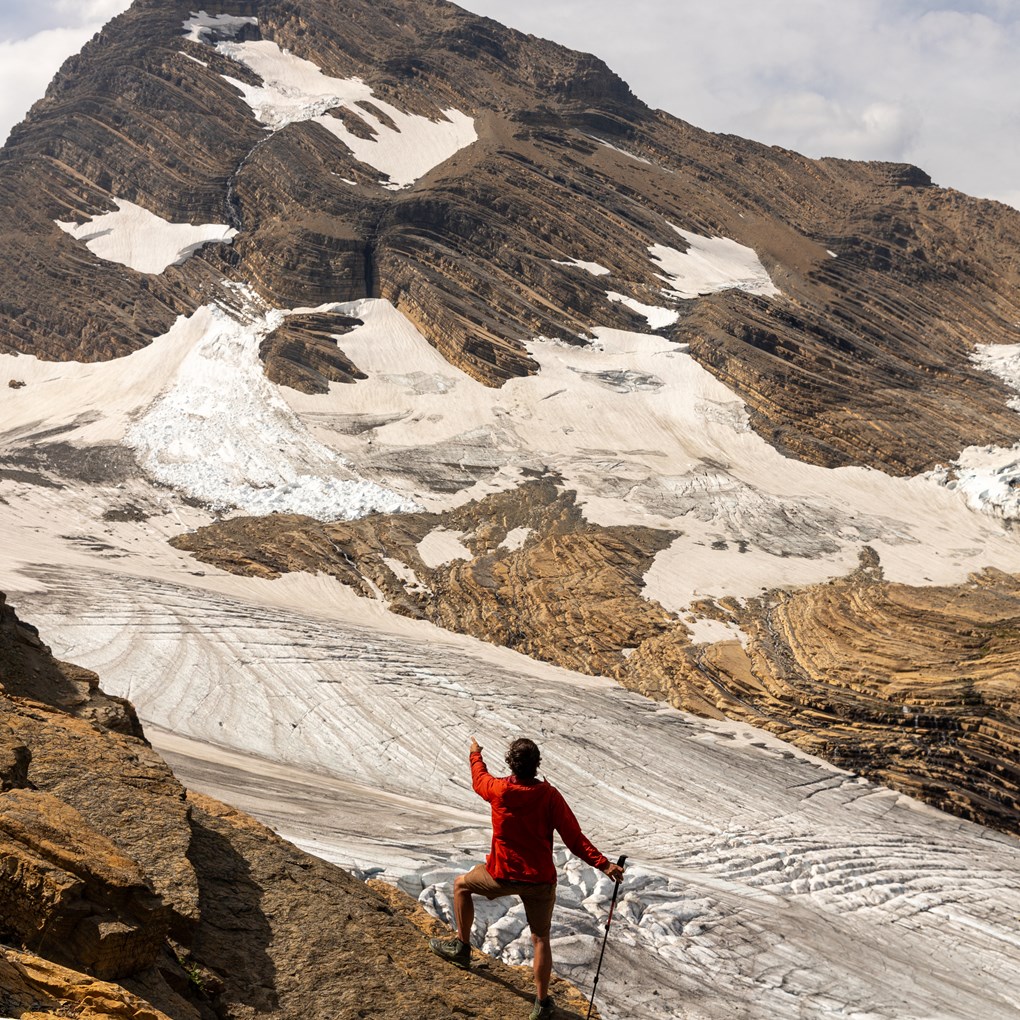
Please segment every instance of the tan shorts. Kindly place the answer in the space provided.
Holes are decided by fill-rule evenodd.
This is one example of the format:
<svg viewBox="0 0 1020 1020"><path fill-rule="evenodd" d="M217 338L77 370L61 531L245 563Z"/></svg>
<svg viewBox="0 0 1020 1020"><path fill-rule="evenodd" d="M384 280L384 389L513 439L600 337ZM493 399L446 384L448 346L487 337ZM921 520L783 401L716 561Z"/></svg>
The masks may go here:
<svg viewBox="0 0 1020 1020"><path fill-rule="evenodd" d="M462 886L473 894L481 895L490 900L512 895L519 896L524 905L526 917L532 934L541 937L549 936L551 926L551 922L556 896L556 885L552 883L538 883L505 881L493 878L488 872L484 864L478 864L469 872L462 876Z"/></svg>

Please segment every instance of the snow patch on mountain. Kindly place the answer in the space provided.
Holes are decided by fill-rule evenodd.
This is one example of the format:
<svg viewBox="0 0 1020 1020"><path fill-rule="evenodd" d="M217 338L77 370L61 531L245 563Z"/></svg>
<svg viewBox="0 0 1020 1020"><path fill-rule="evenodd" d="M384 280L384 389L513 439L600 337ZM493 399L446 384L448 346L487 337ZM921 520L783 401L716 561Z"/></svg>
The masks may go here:
<svg viewBox="0 0 1020 1020"><path fill-rule="evenodd" d="M689 299L730 289L736 289L763 296L776 296L780 294L754 250L731 239L720 237L705 237L669 224L689 245L685 252L658 243L648 248L652 258L665 271L658 276L670 285L668 293L673 297Z"/></svg>
<svg viewBox="0 0 1020 1020"><path fill-rule="evenodd" d="M206 244L215 242L230 243L237 234L236 230L224 224L204 224L172 223L142 207L123 199L114 199L117 210L95 216L82 223L54 221L61 230L84 243L99 258L127 266L142 273L158 275L172 265L180 265Z"/></svg>
<svg viewBox="0 0 1020 1020"><path fill-rule="evenodd" d="M581 269L595 276L609 275L612 271L596 262L573 259L567 260L553 260L554 264L564 266Z"/></svg>
<svg viewBox="0 0 1020 1020"><path fill-rule="evenodd" d="M704 617L690 617L684 616L684 623L690 633L692 644L705 643L710 644L725 641L738 641L743 645L747 645L747 636L739 626L733 623Z"/></svg>
<svg viewBox="0 0 1020 1020"><path fill-rule="evenodd" d="M239 90L259 121L274 131L296 122L314 121L341 140L359 160L389 177L383 186L393 190L406 187L477 139L473 119L453 108L443 110L439 120L405 112L377 97L370 86L358 78L340 79L327 76L317 65L280 48L276 43L264 40L244 42L220 42L216 46L217 51L249 68L262 78L262 86L254 86L228 76L222 76ZM355 133L329 111L345 108L368 128L369 138Z"/></svg>
<svg viewBox="0 0 1020 1020"><path fill-rule="evenodd" d="M1009 447L975 446L966 448L948 468L940 468L930 474L934 480L961 493L969 505L975 510L1011 521L1020 520L1020 442ZM1001 345L989 344L977 346L971 357L975 363L1001 380L1020 395L1020 345ZM1020 413L1020 396L1014 396L1007 402L1010 407Z"/></svg>
<svg viewBox="0 0 1020 1020"><path fill-rule="evenodd" d="M212 40L232 38L247 25L258 25L257 17L225 14L209 15L205 10L197 12L192 12L189 18L184 21L183 25L187 38L197 43L208 43Z"/></svg>
<svg viewBox="0 0 1020 1020"><path fill-rule="evenodd" d="M353 385L332 385L328 395L283 394L315 436L369 476L438 512L519 483L523 471L557 473L565 489L576 491L587 520L606 526L652 526L680 533L672 545L658 554L646 577L645 595L678 612L700 597L751 597L776 586L818 583L853 570L865 545L877 550L888 579L912 584L957 583L988 565L1020 571L1020 547L998 520L973 512L959 496L925 478L905 479L862 468L824 469L784 457L751 429L742 402L675 343L657 335L596 328L596 342L588 347L538 340L526 344L541 370L536 376L511 380L498 389L486 387L447 362L389 302L368 299L345 306L344 311L364 322L339 341L346 355L369 377ZM472 466L462 489L452 493L444 465Z"/></svg>
<svg viewBox="0 0 1020 1020"><path fill-rule="evenodd" d="M125 444L136 452L145 470L156 480L217 508L239 508L252 515L286 512L307 514L322 520L353 519L372 512L398 512L419 509L416 503L357 475L342 458L312 438L263 371L258 354L261 341L287 317L288 311L272 310L243 322L214 304L203 307L190 318L190 328L198 338L165 391L125 436Z"/></svg>
<svg viewBox="0 0 1020 1020"><path fill-rule="evenodd" d="M606 296L612 302L622 304L644 317L647 321L650 328L655 329L665 328L674 324L679 317L678 313L672 309L644 304L631 297L610 290Z"/></svg>
<svg viewBox="0 0 1020 1020"><path fill-rule="evenodd" d="M509 551L516 551L524 547L528 538L532 533L532 529L527 527L518 527L510 530L507 534L503 541L499 544L499 548L503 548Z"/></svg>
<svg viewBox="0 0 1020 1020"><path fill-rule="evenodd" d="M1006 345L987 344L977 346L972 355L972 360L982 368L999 378L1019 395L1010 399L1009 406L1020 413L1020 344Z"/></svg>
<svg viewBox="0 0 1020 1020"><path fill-rule="evenodd" d="M591 139L600 145L623 155L632 160L651 166L655 165L648 159L633 153L594 135L586 135Z"/></svg>
<svg viewBox="0 0 1020 1020"><path fill-rule="evenodd" d="M469 560L473 558L473 553L462 541L465 536L463 532L452 531L442 528L437 528L424 537L418 545L417 550L423 561L427 566L433 569L455 560Z"/></svg>

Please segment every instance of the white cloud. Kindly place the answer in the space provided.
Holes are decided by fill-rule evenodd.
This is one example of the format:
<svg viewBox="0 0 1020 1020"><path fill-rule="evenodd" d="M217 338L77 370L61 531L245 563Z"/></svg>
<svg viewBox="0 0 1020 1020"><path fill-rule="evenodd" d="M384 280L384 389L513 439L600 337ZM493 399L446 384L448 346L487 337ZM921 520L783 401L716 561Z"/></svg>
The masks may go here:
<svg viewBox="0 0 1020 1020"><path fill-rule="evenodd" d="M2 0L3 6L0 16L0 140L5 139L13 126L22 120L33 103L42 97L48 84L66 58L77 52L109 19L127 8L131 0Z"/></svg>
<svg viewBox="0 0 1020 1020"><path fill-rule="evenodd" d="M807 0L632 0L623 16L618 0L518 0L510 7L502 0L459 0L467 8L602 57L648 102L699 126L789 147L809 155L902 161L920 164L939 184L1016 204L1020 157L1020 5L1013 0L859 0L841 4Z"/></svg>
<svg viewBox="0 0 1020 1020"><path fill-rule="evenodd" d="M913 143L920 129L920 117L917 111L891 102L875 101L860 109L854 109L815 92L788 93L772 100L755 112L753 119L761 136L768 138L783 138L785 146L804 152L810 151L814 154L853 154L857 159L900 160Z"/></svg>
<svg viewBox="0 0 1020 1020"><path fill-rule="evenodd" d="M25 39L49 29L100 26L129 6L131 0L5 0L0 11L0 39L7 40Z"/></svg>

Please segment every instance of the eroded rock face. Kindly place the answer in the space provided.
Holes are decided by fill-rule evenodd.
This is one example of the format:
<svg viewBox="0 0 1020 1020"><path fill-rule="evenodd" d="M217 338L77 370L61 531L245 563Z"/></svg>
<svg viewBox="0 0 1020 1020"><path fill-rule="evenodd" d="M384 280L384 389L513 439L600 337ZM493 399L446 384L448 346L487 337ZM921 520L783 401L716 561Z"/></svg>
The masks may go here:
<svg viewBox="0 0 1020 1020"><path fill-rule="evenodd" d="M773 592L744 606L713 607L718 615L738 623L748 637L745 649L735 642L667 649L650 643L633 656L625 683L662 692L677 706L697 709L707 704L720 713L772 731L808 751L961 816L1020 834L1020 579L992 569L975 576L966 584L950 587L917 587L887 583L873 564L842 580L789 593Z"/></svg>
<svg viewBox="0 0 1020 1020"><path fill-rule="evenodd" d="M199 919L199 885L188 856L190 842L184 791L160 757L142 740L99 728L90 720L78 719L44 704L3 699L7 723L32 754L26 777L34 788L53 794L88 820L87 824L137 862L169 908L174 937L186 939Z"/></svg>
<svg viewBox="0 0 1020 1020"><path fill-rule="evenodd" d="M336 339L362 323L358 320L334 313L313 313L289 317L262 342L259 353L265 365L265 375L273 382L307 393L327 393L331 382L350 383L366 377L338 348Z"/></svg>
<svg viewBox="0 0 1020 1020"><path fill-rule="evenodd" d="M267 577L303 570L328 572L366 597L382 590L394 611L479 637L580 672L612 674L627 660L624 653L671 626L669 613L641 597L642 576L656 553L669 544L673 534L648 528L599 528L585 521L570 492L564 492L548 477L443 514L398 515L327 524L294 515L233 519L174 539L172 545L194 552L200 559L241 572Z"/></svg>
<svg viewBox="0 0 1020 1020"><path fill-rule="evenodd" d="M975 343L1013 342L1020 311L1020 213L938 188L914 166L806 159L791 152L704 132L642 104L604 64L441 3L304 0L224 3L221 12L258 20L190 39L183 28L194 4L139 0L64 68L0 155L0 252L9 271L0 314L0 348L54 358L105 359L134 350L207 300L224 299L223 281L244 283L274 307L308 307L365 297L384 297L397 306L452 363L491 385L538 370L521 342L542 335L582 344L598 325L648 329L641 315L607 296L612 292L674 313L668 332L747 402L754 428L785 453L822 465L865 464L903 475L947 463L969 444L1012 443L1017 431L1004 385L968 361ZM213 48L225 36L274 44L338 79L360 78L373 96L324 111L348 129L350 145L310 118L268 132L239 91L263 81L235 52ZM210 244L155 276L102 260L54 225L109 211L116 200L129 200L171 222L220 223L240 231L231 243ZM734 240L754 251L779 291L765 295L732 290L703 297L679 297L650 249L683 252L688 244L675 229ZM403 188L354 155L359 140L394 134L394 117L412 113L441 123L446 110L472 119L476 138ZM295 374L294 345L276 345L270 359L281 382L315 387L352 370L333 353L305 345ZM579 264L598 262L608 273L596 276Z"/></svg>
<svg viewBox="0 0 1020 1020"><path fill-rule="evenodd" d="M25 945L46 946L49 956L86 968L102 980L117 979L150 967L161 953L169 930L169 910L151 889L140 867L86 822L82 815L50 793L17 788L0 795L0 856L4 862L0 888L0 908L6 929Z"/></svg>
<svg viewBox="0 0 1020 1020"><path fill-rule="evenodd" d="M98 979L74 969L63 967L39 956L0 946L0 1001L5 1012L28 1016L45 1015L73 1016L79 1020L171 1020L167 1015L119 985ZM186 1011L174 1016L188 1015Z"/></svg>
<svg viewBox="0 0 1020 1020"><path fill-rule="evenodd" d="M601 528L584 521L569 494L560 493L552 479L543 479L440 515L373 516L351 524L328 525L293 516L225 521L173 541L202 560L236 572L268 577L299 570L327 572L368 598L381 591L392 609L582 672L614 677L628 687L697 714L738 719L777 734L812 753L962 816L1015 833L1020 829L1020 580L989 570L958 587L914 587L887 583L871 550L860 570L841 580L750 600L699 604L698 613L736 627L745 639L696 644L684 620L641 596L642 579L652 556L671 536L645 529Z"/></svg>

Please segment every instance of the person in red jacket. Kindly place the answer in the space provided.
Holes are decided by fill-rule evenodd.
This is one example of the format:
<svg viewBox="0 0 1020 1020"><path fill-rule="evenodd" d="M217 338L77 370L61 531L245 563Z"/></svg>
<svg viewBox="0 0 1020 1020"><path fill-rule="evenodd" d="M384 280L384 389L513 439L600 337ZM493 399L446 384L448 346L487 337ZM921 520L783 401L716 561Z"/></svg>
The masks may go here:
<svg viewBox="0 0 1020 1020"><path fill-rule="evenodd" d="M491 804L493 833L490 852L485 861L454 881L454 903L457 937L449 940L431 939L431 951L462 968L470 967L470 935L474 917L473 895L481 895L490 900L516 894L523 902L534 948L534 973L536 1000L530 1020L542 1020L553 1015L553 1005L548 989L552 966L550 932L557 877L553 854L553 833L555 829L572 853L620 883L624 868L610 862L585 836L568 804L558 790L546 781L537 778L541 752L532 740L520 737L512 743L505 759L513 775L500 779L489 774L482 757L482 749L472 737L470 759L474 791Z"/></svg>

